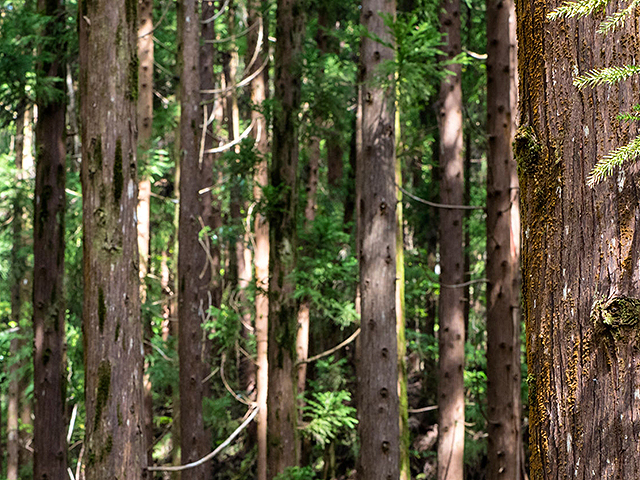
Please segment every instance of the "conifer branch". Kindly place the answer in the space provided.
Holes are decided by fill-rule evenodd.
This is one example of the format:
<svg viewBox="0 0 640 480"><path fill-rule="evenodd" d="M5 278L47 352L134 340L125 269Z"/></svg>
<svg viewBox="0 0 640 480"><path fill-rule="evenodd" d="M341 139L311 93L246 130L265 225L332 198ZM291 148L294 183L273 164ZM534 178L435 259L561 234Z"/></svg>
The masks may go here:
<svg viewBox="0 0 640 480"><path fill-rule="evenodd" d="M604 84L611 84L618 83L629 78L634 75L640 74L640 65L625 65L623 66L616 66L590 70L590 71L575 78L573 84L580 89L588 86L593 87Z"/></svg>
<svg viewBox="0 0 640 480"><path fill-rule="evenodd" d="M598 9L604 9L609 0L579 0L577 1L571 1L564 4L548 14L547 17L550 20L555 20L563 18L584 17L591 14Z"/></svg>
<svg viewBox="0 0 640 480"><path fill-rule="evenodd" d="M616 12L608 16L600 25L597 31L598 33L605 34L615 31L616 28L624 26L625 19L629 17L638 4L639 0L633 0L626 8L619 12Z"/></svg>
<svg viewBox="0 0 640 480"><path fill-rule="evenodd" d="M587 179L587 185L593 187L612 174L615 167L622 166L623 164L640 156L640 137L637 137L627 144L610 152L601 159L597 163L591 171Z"/></svg>

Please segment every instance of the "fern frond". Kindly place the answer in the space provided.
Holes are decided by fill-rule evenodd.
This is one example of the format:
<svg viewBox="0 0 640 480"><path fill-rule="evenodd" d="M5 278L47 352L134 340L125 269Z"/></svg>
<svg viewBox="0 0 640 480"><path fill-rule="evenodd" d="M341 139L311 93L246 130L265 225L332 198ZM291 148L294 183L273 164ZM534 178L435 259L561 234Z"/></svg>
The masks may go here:
<svg viewBox="0 0 640 480"><path fill-rule="evenodd" d="M609 1L610 0L580 0L576 1L570 1L565 3L553 11L546 15L549 20L556 20L562 18L578 17L579 18L589 15L596 10L604 8Z"/></svg>
<svg viewBox="0 0 640 480"><path fill-rule="evenodd" d="M593 187L612 174L615 167L621 166L621 165L640 156L640 137L637 137L627 144L614 150L606 155L600 160L596 164L591 171L587 179L587 185Z"/></svg>
<svg viewBox="0 0 640 480"><path fill-rule="evenodd" d="M594 69L585 74L575 78L573 84L580 89L581 89L587 86L592 87L607 83L608 84L612 84L620 82L636 74L640 74L640 66L634 65L625 65L623 66L617 66L598 69Z"/></svg>
<svg viewBox="0 0 640 480"><path fill-rule="evenodd" d="M626 8L619 12L616 12L608 16L600 25L597 31L598 33L605 34L609 33L615 30L616 28L624 26L624 23L627 17L629 17L638 4L638 0L633 0Z"/></svg>

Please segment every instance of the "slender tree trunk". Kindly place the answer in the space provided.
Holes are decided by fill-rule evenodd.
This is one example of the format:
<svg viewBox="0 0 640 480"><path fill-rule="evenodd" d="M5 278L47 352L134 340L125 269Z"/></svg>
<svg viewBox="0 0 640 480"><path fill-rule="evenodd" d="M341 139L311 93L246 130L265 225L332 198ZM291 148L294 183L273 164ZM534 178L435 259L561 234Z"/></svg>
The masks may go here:
<svg viewBox="0 0 640 480"><path fill-rule="evenodd" d="M440 214L440 280L441 284L439 310L439 393L438 397L439 413L438 480L463 480L464 431L464 386L463 382L465 330L464 319L464 288L450 286L463 283L464 275L463 230L463 215L461 210L441 209ZM463 201L463 155L461 66L457 64L447 67L453 74L446 77L442 82L440 92L440 162L442 173L440 188L441 203L461 205ZM441 22L445 36L443 49L446 59L450 60L460 53L460 15L459 0L443 0Z"/></svg>
<svg viewBox="0 0 640 480"><path fill-rule="evenodd" d="M400 480L411 480L410 463L410 435L408 419L407 372L405 326L405 279L404 256L404 232L403 209L402 201L403 197L401 190L397 187L396 222L396 277L397 281L396 288L396 319L398 358L398 386L400 433ZM395 126L396 132L395 184L399 187L403 185L401 152L402 148L402 142L400 118L400 111L396 102Z"/></svg>
<svg viewBox="0 0 640 480"><path fill-rule="evenodd" d="M34 364L34 479L67 477L67 458L65 400L66 382L64 353L65 330L64 260L65 256L65 213L66 209L65 184L66 179L65 94L63 85L55 84L58 91L54 101L38 98L39 117L36 128L36 177L34 211L34 259L33 292ZM65 65L63 55L65 47L62 37L65 28L63 12L64 5L62 0L51 1L39 0L38 9L41 13L52 18L47 24L43 35L54 40L50 50L57 53L53 60L40 65L42 78L65 78Z"/></svg>
<svg viewBox="0 0 640 480"><path fill-rule="evenodd" d="M84 287L83 322L85 365L86 431L85 443L87 451L86 478L92 480L111 478L142 479L146 463L143 409L143 378L142 331L140 320L137 235L135 217L137 198L137 172L136 101L138 97L137 24L137 10L135 2L107 2L103 0L79 3L80 81L82 131L82 171L84 240L83 245Z"/></svg>
<svg viewBox="0 0 640 480"><path fill-rule="evenodd" d="M200 232L208 223L209 204L199 190L211 186L212 170L208 156L206 160L200 147L203 136L204 115L200 103L201 74L200 67L200 26L198 11L198 3L194 0L183 0L178 3L179 46L181 115L180 124L180 202L179 222L178 293L180 380L180 429L182 463L194 462L206 454L210 443L205 432L202 405L205 388L202 381L205 375L205 346L202 325L213 302L210 289L213 272L209 259L208 235L200 236ZM208 479L206 466L200 466L190 470L190 479Z"/></svg>
<svg viewBox="0 0 640 480"><path fill-rule="evenodd" d="M277 8L275 66L275 104L273 124L273 151L269 185L279 193L270 208L270 245L269 268L270 272L269 295L269 334L268 349L269 365L268 408L268 478L272 478L288 467L297 465L299 456L298 445L295 370L296 355L297 309L294 297L295 285L293 274L296 265L297 249L296 219L297 205L298 149L298 113L300 100L301 52L304 35L304 10L300 0L279 0Z"/></svg>
<svg viewBox="0 0 640 480"><path fill-rule="evenodd" d="M488 455L488 480L519 479L521 466L520 403L520 319L517 314L519 301L518 282L519 257L513 239L520 234L512 231L511 204L514 200L512 188L512 179L516 166L511 147L515 131L516 92L514 79L515 63L515 32L511 26L516 23L513 0L506 0L500 3L489 0L487 4L487 75L488 144L487 175L487 293L487 339Z"/></svg>
<svg viewBox="0 0 640 480"><path fill-rule="evenodd" d="M139 95L137 105L138 139L139 152L141 157L139 162L144 169L149 165L153 123L153 69L154 55L153 30L153 0L141 0L137 2L138 13L137 48L139 61L138 74ZM140 301L143 308L142 315L144 326L144 349L145 359L149 357L152 352L151 342L153 334L151 320L151 316L145 313L144 306L147 296L146 281L149 265L150 219L151 183L150 179L146 174L139 182L138 189L137 220L138 244L140 264L139 276L140 280ZM144 418L147 458L149 464L153 463L152 450L154 438L153 431L153 409L152 386L148 369L150 364L145 360L144 371Z"/></svg>
<svg viewBox="0 0 640 480"><path fill-rule="evenodd" d="M24 199L22 198L23 164L25 117L24 112L18 114L14 147L17 174L16 179L18 186L14 200L12 229L13 241L11 256L11 275L12 279L11 292L11 320L18 330L18 334L13 336L10 343L10 355L12 359L12 364L9 370L9 379L7 413L7 480L18 480L19 456L20 378L19 374L20 366L17 357L20 347L20 340L19 336L23 334L20 328L22 301L21 289L26 271L22 239L23 231L23 207Z"/></svg>
<svg viewBox="0 0 640 480"><path fill-rule="evenodd" d="M640 195L637 159L619 169L593 188L585 186L591 169L603 155L626 144L638 135L636 125L618 121L617 114L630 111L637 102L635 80L580 91L572 84L577 73L584 74L593 68L633 64L640 48L638 15L633 14L606 37L596 32L604 16L599 12L583 19L547 20L547 14L559 3L517 2L521 126L516 133L514 153L518 163L522 202L523 250L523 310L527 327L527 342L532 479L599 478L637 478L640 474L637 421L640 410L640 356L638 348L638 306L640 297L639 238ZM615 0L607 4L607 14L622 10L628 3Z"/></svg>
<svg viewBox="0 0 640 480"><path fill-rule="evenodd" d="M255 332L257 347L257 355L256 400L259 410L257 417L257 480L267 480L267 415L268 359L268 324L269 308L268 301L269 267L269 225L266 216L259 211L255 214L254 229L254 260L257 292L255 302ZM267 123L264 116L259 108L267 98L268 78L268 68L266 67L251 81L251 101L257 108L252 110L251 117L254 124L254 138L257 151L261 157L254 174L254 199L259 202L263 197L262 189L268 185L268 169L266 156L269 148ZM251 30L248 39L248 52L253 56L258 49L258 59L248 73L256 73L268 57L268 37L267 22L263 20L268 3L256 0L249 0L247 5L249 27L259 22L259 27Z"/></svg>
<svg viewBox="0 0 640 480"><path fill-rule="evenodd" d="M365 0L362 5L361 24L371 36L362 36L360 63L362 79L362 146L357 187L360 191L358 229L362 329L357 362L357 399L359 422L360 450L356 477L362 480L375 478L396 479L400 477L400 447L396 299L396 237L397 233L395 171L395 98L393 85L381 85L379 68L382 62L391 60L394 54L393 49L374 40L374 35L389 43L393 41L383 19L383 13L395 18L396 8L395 1L379 0Z"/></svg>

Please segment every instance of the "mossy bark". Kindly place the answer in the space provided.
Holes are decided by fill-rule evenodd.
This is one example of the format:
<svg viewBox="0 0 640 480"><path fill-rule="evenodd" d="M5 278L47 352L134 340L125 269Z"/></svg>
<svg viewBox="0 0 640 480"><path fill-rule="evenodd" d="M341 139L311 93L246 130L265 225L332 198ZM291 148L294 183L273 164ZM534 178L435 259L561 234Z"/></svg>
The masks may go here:
<svg viewBox="0 0 640 480"><path fill-rule="evenodd" d="M274 97L272 162L270 172L270 185L277 194L269 203L270 246L269 265L269 321L268 358L269 364L268 407L268 478L283 472L288 467L297 465L299 458L296 397L295 364L296 360L297 306L294 298L295 288L294 270L296 266L297 248L296 220L297 214L297 174L299 158L297 117L300 105L301 71L301 53L305 27L305 12L302 0L279 0L277 5L275 65L275 93Z"/></svg>
<svg viewBox="0 0 640 480"><path fill-rule="evenodd" d="M357 467L357 478L362 480L375 478L396 479L400 477L400 426L398 384L398 346L396 308L396 239L397 231L395 173L395 95L392 78L380 78L380 65L393 59L393 49L376 41L375 36L390 44L393 40L383 18L385 14L395 19L396 1L370 0L362 2L361 23L369 34L362 37L360 55L360 71L362 82L362 97L361 150L358 156L357 178L358 202L358 250L360 274L361 312L361 332L357 349L357 396L360 449Z"/></svg>
<svg viewBox="0 0 640 480"><path fill-rule="evenodd" d="M624 326L618 338L591 317L595 301L615 297L639 298L640 282L638 219L640 215L637 163L621 170L593 189L586 186L589 171L601 156L636 136L636 126L618 121L617 113L629 110L637 98L639 85L632 81L580 91L571 84L575 75L599 67L634 63L639 46L637 14L629 17L624 25L606 37L596 32L604 13L581 19L547 20L547 14L560 4L543 0L517 1L521 124L516 137L515 151L519 169L523 225L523 309L527 330L532 479L591 478L636 478L640 475L639 436L636 420L640 414L640 356L637 351L640 340L635 326ZM614 0L606 7L606 13L618 12L626 3Z"/></svg>
<svg viewBox="0 0 640 480"><path fill-rule="evenodd" d="M65 323L64 265L65 251L65 218L66 201L65 192L66 170L64 85L54 84L59 91L54 102L38 98L39 119L36 128L36 180L35 195L33 305L34 349L34 478L64 478L67 474L66 417L65 412L66 371L64 357ZM53 40L51 51L57 52L52 61L39 66L38 81L44 81L46 77L63 78L65 73L63 33L64 29L63 2L59 0L48 1L40 0L38 6L40 12L52 18L46 25L43 35Z"/></svg>
<svg viewBox="0 0 640 480"><path fill-rule="evenodd" d="M139 304L137 235L135 217L137 198L137 152L136 107L131 97L130 70L132 62L136 63L137 24L128 3L93 0L79 3L80 83L82 130L82 172L84 241L83 246L84 286L83 324L85 361L86 430L85 446L87 450L86 479L93 480L109 478L140 479L145 475L146 459L143 423L142 338Z"/></svg>

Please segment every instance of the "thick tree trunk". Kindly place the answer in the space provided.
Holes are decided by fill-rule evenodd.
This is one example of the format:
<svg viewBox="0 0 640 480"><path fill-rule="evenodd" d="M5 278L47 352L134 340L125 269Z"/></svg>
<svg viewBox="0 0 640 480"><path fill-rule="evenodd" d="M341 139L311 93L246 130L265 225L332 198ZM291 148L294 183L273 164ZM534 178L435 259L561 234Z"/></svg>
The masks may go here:
<svg viewBox="0 0 640 480"><path fill-rule="evenodd" d="M637 478L640 474L639 437L636 418L640 415L640 365L638 325L640 237L638 227L640 204L638 165L636 160L591 189L586 186L588 175L598 158L636 137L636 126L617 120L617 114L631 110L637 99L636 80L579 91L572 83L577 73L585 73L592 68L633 64L640 48L638 15L632 14L615 31L604 37L596 31L603 17L599 14L579 20L547 20L547 14L559 3L536 1L517 3L521 125L516 134L514 148L520 178L523 230L523 308L527 329L532 479L597 478ZM607 14L623 9L628 3L614 0L606 7Z"/></svg>
<svg viewBox="0 0 640 480"><path fill-rule="evenodd" d="M56 84L59 91L56 102L38 98L39 117L36 128L36 177L34 211L34 261L33 290L34 366L34 467L33 474L35 479L67 477L67 459L65 400L66 380L64 355L65 327L64 275L65 241L65 218L66 203L65 190L66 172L65 117L64 86ZM62 36L64 29L63 0L51 1L39 0L38 11L54 19L48 23L43 34L56 42L49 51L58 52L52 61L40 65L43 78L65 78L64 47Z"/></svg>
<svg viewBox="0 0 640 480"><path fill-rule="evenodd" d="M93 480L112 478L142 479L146 465L145 442L143 429L142 330L140 321L137 235L135 217L137 198L136 149L136 101L138 97L137 25L135 1L111 2L96 0L79 4L80 82L82 130L82 171L84 240L83 244L84 286L83 324L85 361L86 433L86 479Z"/></svg>
<svg viewBox="0 0 640 480"><path fill-rule="evenodd" d="M270 173L270 186L278 192L277 198L269 205L270 243L269 268L270 272L269 293L269 330L268 353L269 368L268 403L268 477L272 478L288 467L297 465L299 456L298 445L295 371L296 353L297 311L295 297L295 280L293 274L296 265L297 249L296 219L297 205L298 135L298 114L300 99L300 56L304 34L304 8L299 0L279 0L277 8L275 66L275 104L273 124L273 136L272 163Z"/></svg>
<svg viewBox="0 0 640 480"><path fill-rule="evenodd" d="M487 163L487 276L487 364L488 469L487 476L488 480L509 479L519 480L521 472L520 397L521 392L520 375L520 319L518 314L519 294L518 270L520 266L516 241L520 231L512 231L512 202L518 202L517 192L512 187L512 179L516 166L511 147L515 133L515 116L517 94L515 79L516 60L515 43L515 8L512 0L498 2L487 0L487 75L488 143L489 149Z"/></svg>
<svg viewBox="0 0 640 480"><path fill-rule="evenodd" d="M379 43L369 36L362 36L360 63L362 79L362 145L357 187L359 191L358 246L359 251L362 330L358 352L357 369L357 400L359 423L360 449L357 471L357 479L389 478L398 479L400 474L400 447L396 305L396 235L395 140L395 100L393 85L382 86L378 77L381 63L391 60L394 54L392 49ZM383 20L382 13L395 18L396 1L378 0L365 0L362 6L361 23L368 33L388 42L393 41Z"/></svg>
<svg viewBox="0 0 640 480"><path fill-rule="evenodd" d="M179 224L178 282L179 347L180 369L180 430L182 463L188 463L197 460L206 454L210 443L205 433L202 404L205 388L202 381L206 374L205 365L206 355L202 325L214 300L211 293L212 271L208 235L200 239L199 233L209 222L211 206L208 195L200 195L199 189L212 186L212 167L210 155L205 156L200 147L204 134L203 130L204 118L200 94L201 82L200 25L198 11L198 3L194 0L183 0L178 3L179 44L181 117L180 122L180 201ZM208 478L206 465L190 470L190 478L197 479ZM205 62L204 68L211 70L211 65Z"/></svg>
<svg viewBox="0 0 640 480"><path fill-rule="evenodd" d="M257 292L255 299L255 331L257 350L256 402L259 410L257 417L257 480L267 480L267 401L268 375L268 317L269 313L268 298L269 268L269 226L266 216L259 211L255 214L254 229L254 260ZM264 70L251 81L251 101L257 108L252 110L251 117L254 124L254 139L257 152L261 157L254 174L254 199L259 202L263 197L262 189L268 185L268 169L266 156L269 150L268 133L265 117L259 109L267 97L268 77L268 69L265 64ZM251 30L248 39L248 51L252 56L258 48L258 59L251 68L250 73L256 72L268 58L268 37L267 22L263 20L268 3L256 0L249 0L247 4L248 14L248 25L251 26L259 22L259 26Z"/></svg>
<svg viewBox="0 0 640 480"><path fill-rule="evenodd" d="M440 260L439 341L438 403L439 407L438 480L463 480L464 430L464 386L463 382L465 330L464 319L464 289L453 285L463 284L464 274L463 233L463 212L458 209L441 209L440 214ZM461 67L458 63L447 68L454 74L446 77L441 83L439 120L440 128L440 162L442 173L440 188L441 203L459 205L463 203L463 154ZM444 0L442 5L441 24L445 39L443 49L446 59L451 60L461 52L460 33L460 15L459 0Z"/></svg>

